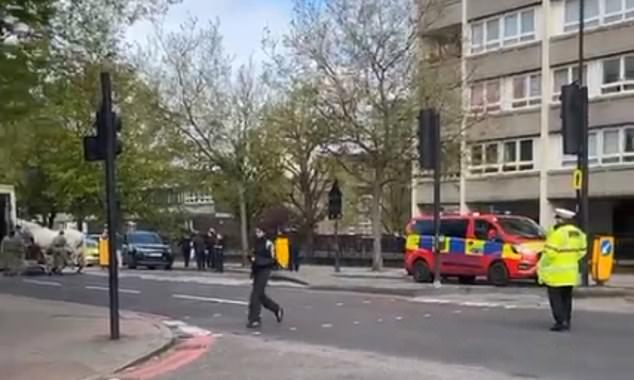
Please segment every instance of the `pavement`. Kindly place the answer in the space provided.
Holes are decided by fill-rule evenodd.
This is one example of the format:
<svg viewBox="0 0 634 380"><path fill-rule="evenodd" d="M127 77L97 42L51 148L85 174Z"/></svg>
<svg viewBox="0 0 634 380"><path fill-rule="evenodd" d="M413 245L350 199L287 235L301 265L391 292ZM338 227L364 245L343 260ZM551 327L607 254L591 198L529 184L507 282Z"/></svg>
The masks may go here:
<svg viewBox="0 0 634 380"><path fill-rule="evenodd" d="M108 309L74 303L29 298L0 293L0 365L3 380L29 380L38 379L57 380L94 379L119 370L166 349L172 342L172 332L158 320L134 313L121 313L121 327L122 335L120 341L109 340L109 328ZM1 289L6 290L6 282ZM72 301L82 302L81 298Z"/></svg>
<svg viewBox="0 0 634 380"><path fill-rule="evenodd" d="M160 315L210 332L214 338L205 351L186 356L195 359L183 367L165 366L171 370L164 373L145 371L165 380L180 379L194 380L213 379L380 379L393 378L392 374L408 379L429 373L429 379L455 379L476 373L487 379L559 379L594 380L600 378L631 380L633 370L630 351L634 334L634 306L626 304L614 306L615 298L589 298L576 301L572 333L556 334L547 331L552 321L546 308L514 308L502 303L498 306L459 302L437 303L420 301L432 299L435 295L422 293L415 297L353 292L316 290L300 286L288 286L283 282L274 283L268 290L269 295L286 308L285 323L277 324L273 315L265 311L261 330L253 331L245 329L247 300L250 289L247 277L237 273L220 275L177 271L123 270L120 279L121 308L143 314ZM107 277L100 270L89 270L86 274L49 278L36 282L26 278L0 278L0 293L41 299L103 306L107 304ZM593 310L581 307L581 302L606 302ZM133 377L129 380L147 379L151 377ZM546 300L542 290L540 302Z"/></svg>

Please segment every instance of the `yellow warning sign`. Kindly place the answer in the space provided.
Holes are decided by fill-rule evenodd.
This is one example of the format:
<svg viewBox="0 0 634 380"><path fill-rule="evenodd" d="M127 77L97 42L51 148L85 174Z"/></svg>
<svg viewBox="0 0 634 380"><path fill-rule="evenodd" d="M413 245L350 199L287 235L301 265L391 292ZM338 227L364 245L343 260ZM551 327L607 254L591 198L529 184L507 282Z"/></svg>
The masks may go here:
<svg viewBox="0 0 634 380"><path fill-rule="evenodd" d="M577 169L573 172L573 188L576 190L581 190L582 184L582 174L581 170Z"/></svg>

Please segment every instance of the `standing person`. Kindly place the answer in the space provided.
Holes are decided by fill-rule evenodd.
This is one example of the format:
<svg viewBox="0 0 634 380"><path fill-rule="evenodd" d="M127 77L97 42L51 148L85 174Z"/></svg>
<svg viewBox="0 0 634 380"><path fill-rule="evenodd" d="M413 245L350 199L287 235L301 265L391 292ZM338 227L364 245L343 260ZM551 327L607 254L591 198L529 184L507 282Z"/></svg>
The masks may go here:
<svg viewBox="0 0 634 380"><path fill-rule="evenodd" d="M51 272L62 276L62 272L65 267L67 262L66 257L68 246L67 241L64 235L64 231L60 230L57 236L53 240L51 245L51 249L53 254L53 267Z"/></svg>
<svg viewBox="0 0 634 380"><path fill-rule="evenodd" d="M193 244L195 253L197 268L199 271L203 271L205 268L205 254L206 246L205 237L202 232L199 232L194 234L193 240Z"/></svg>
<svg viewBox="0 0 634 380"><path fill-rule="evenodd" d="M207 257L206 255L207 263L207 267L212 270L216 268L215 251L215 245L216 233L214 229L210 228L208 231L206 238L206 245Z"/></svg>
<svg viewBox="0 0 634 380"><path fill-rule="evenodd" d="M248 312L248 321L247 328L258 328L261 324L261 317L260 315L262 306L274 313L278 323L282 322L284 315L284 310L274 301L267 296L265 291L272 270L275 264L275 256L273 244L265 235L263 229L256 228L256 238L252 260L252 267L253 283Z"/></svg>
<svg viewBox="0 0 634 380"><path fill-rule="evenodd" d="M555 209L556 222L554 227L550 229L547 235L545 248L538 264L538 275L539 283L547 285L550 305L555 322L550 330L557 332L570 330L571 324L573 289L579 283L579 260L585 256L586 252L587 242L585 233L574 224L575 212L563 209Z"/></svg>
<svg viewBox="0 0 634 380"><path fill-rule="evenodd" d="M25 253L25 248L24 243L21 237L17 235L15 230L11 229L8 235L4 237L0 245L0 266L5 268L4 276L14 276L21 273L23 266L23 260Z"/></svg>
<svg viewBox="0 0 634 380"><path fill-rule="evenodd" d="M298 272L300 264L300 247L299 240L297 234L297 229L291 228L288 233L289 238L290 260L289 270Z"/></svg>
<svg viewBox="0 0 634 380"><path fill-rule="evenodd" d="M215 240L214 254L216 265L216 270L219 274L224 272L224 254L225 240L222 235L218 233Z"/></svg>
<svg viewBox="0 0 634 380"><path fill-rule="evenodd" d="M183 233L183 234L181 238L178 243L178 245L181 249L181 252L183 256L185 269L186 268L188 268L190 259L192 241L190 237L187 233Z"/></svg>

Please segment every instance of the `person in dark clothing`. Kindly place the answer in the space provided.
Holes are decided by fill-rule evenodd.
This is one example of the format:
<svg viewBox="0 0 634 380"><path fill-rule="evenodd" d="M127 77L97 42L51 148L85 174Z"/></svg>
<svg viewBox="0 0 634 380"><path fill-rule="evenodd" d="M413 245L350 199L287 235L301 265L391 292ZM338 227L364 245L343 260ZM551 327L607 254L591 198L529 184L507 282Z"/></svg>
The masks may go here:
<svg viewBox="0 0 634 380"><path fill-rule="evenodd" d="M289 238L290 260L289 271L299 271L300 261L300 250L299 243L297 235L297 231L294 229L290 229L288 233Z"/></svg>
<svg viewBox="0 0 634 380"><path fill-rule="evenodd" d="M206 261L208 269L215 269L216 265L215 254L215 244L216 234L214 229L210 228L205 238L206 248Z"/></svg>
<svg viewBox="0 0 634 380"><path fill-rule="evenodd" d="M265 237L263 230L258 228L256 231L256 238L252 260L252 267L253 285L250 300L248 314L248 328L258 328L261 324L261 317L260 315L262 306L274 313L278 323L282 322L284 315L284 309L280 307L277 303L267 296L265 290L272 270L275 264L275 259L273 243Z"/></svg>
<svg viewBox="0 0 634 380"><path fill-rule="evenodd" d="M205 269L205 258L206 242L205 237L203 233L196 233L193 239L193 243L194 247L197 266L197 270L201 271Z"/></svg>
<svg viewBox="0 0 634 380"><path fill-rule="evenodd" d="M183 234L182 238L179 240L178 245L181 249L182 254L183 256L185 268L188 268L190 259L191 249L192 240L191 237L186 234Z"/></svg>
<svg viewBox="0 0 634 380"><path fill-rule="evenodd" d="M216 271L219 273L224 273L224 253L225 239L221 234L217 234L215 240L214 255L216 267Z"/></svg>

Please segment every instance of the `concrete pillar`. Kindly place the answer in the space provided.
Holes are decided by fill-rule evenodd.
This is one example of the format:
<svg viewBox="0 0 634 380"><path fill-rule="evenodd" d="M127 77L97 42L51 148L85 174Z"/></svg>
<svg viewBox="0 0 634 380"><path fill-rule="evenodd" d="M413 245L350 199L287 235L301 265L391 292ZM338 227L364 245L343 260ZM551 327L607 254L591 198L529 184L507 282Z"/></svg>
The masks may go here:
<svg viewBox="0 0 634 380"><path fill-rule="evenodd" d="M553 222L553 208L551 203L548 198L548 172L550 165L550 157L549 150L550 146L549 127L549 123L550 101L552 97L552 84L550 64L550 53L551 19L551 0L543 0L542 5L542 46L541 76L542 80L542 98L540 119L539 176L539 206L540 224L545 227L550 226Z"/></svg>

